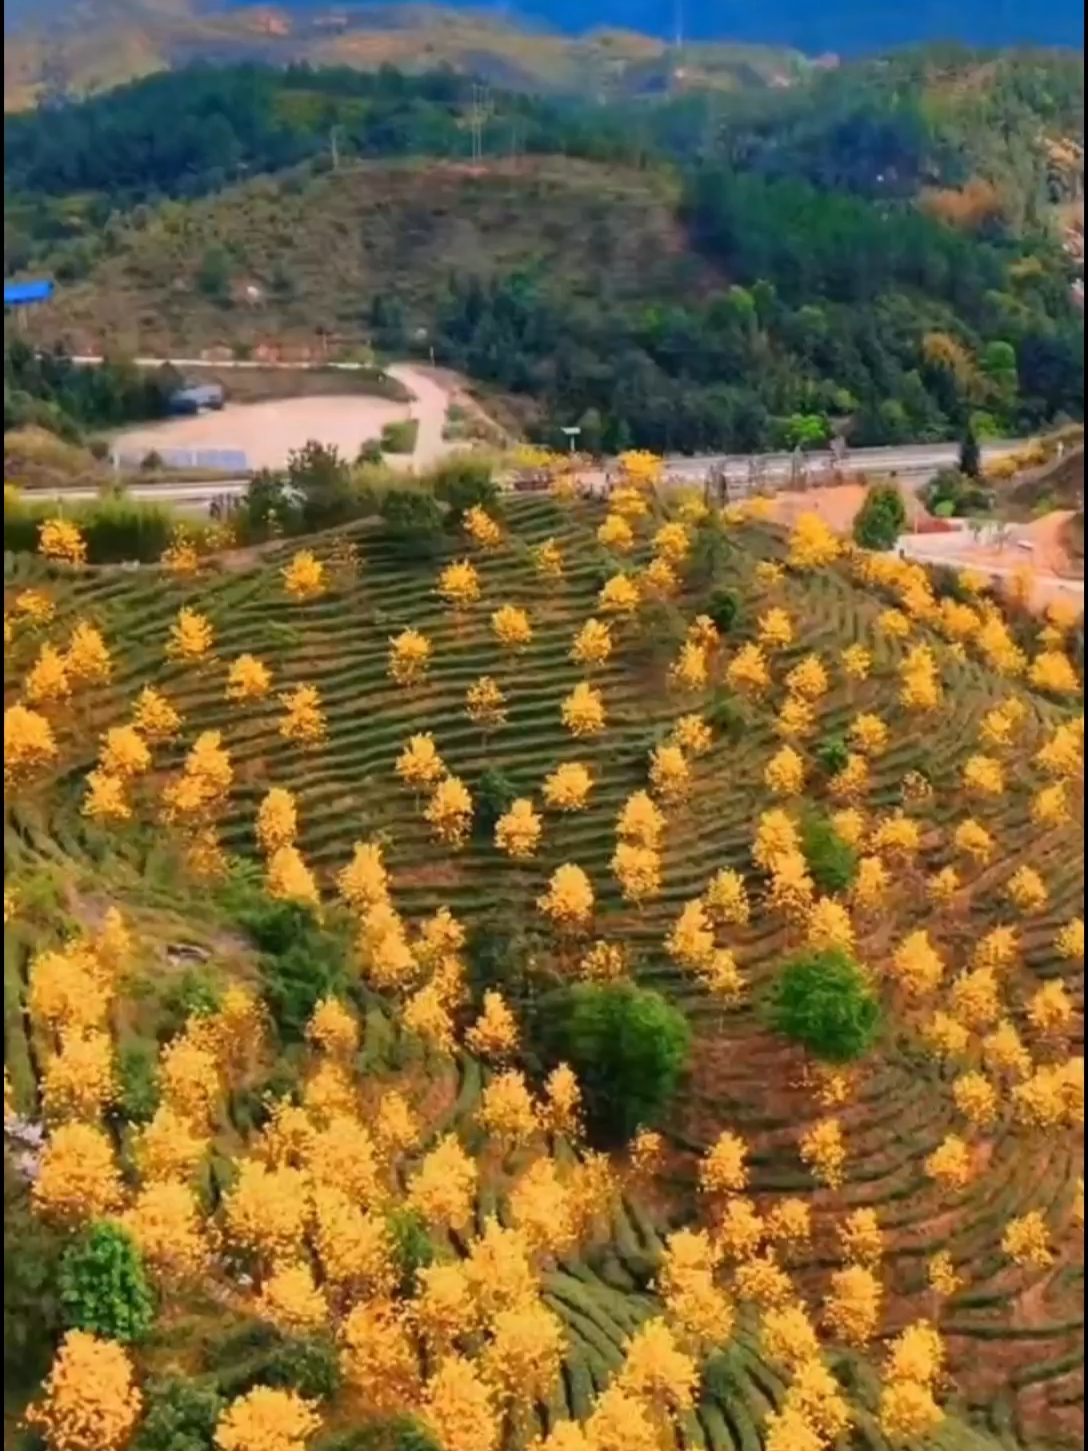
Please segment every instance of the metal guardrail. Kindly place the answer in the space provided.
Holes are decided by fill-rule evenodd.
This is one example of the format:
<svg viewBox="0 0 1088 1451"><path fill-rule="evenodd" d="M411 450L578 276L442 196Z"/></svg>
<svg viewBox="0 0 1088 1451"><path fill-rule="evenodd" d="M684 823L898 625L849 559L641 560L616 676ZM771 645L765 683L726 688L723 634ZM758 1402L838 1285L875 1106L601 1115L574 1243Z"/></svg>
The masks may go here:
<svg viewBox="0 0 1088 1451"><path fill-rule="evenodd" d="M110 455L115 468L138 469L144 466L149 457L156 456L164 467L178 469L207 470L215 472L249 473L250 467L247 454L243 450L220 449L188 449L166 448L140 451L130 450L116 450Z"/></svg>

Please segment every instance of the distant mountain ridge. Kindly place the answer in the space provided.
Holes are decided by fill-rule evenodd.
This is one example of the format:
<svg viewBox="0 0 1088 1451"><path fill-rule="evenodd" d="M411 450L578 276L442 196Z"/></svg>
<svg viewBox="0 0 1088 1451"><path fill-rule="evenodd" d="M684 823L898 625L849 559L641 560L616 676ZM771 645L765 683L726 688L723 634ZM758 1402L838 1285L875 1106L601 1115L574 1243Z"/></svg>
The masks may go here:
<svg viewBox="0 0 1088 1451"><path fill-rule="evenodd" d="M414 71L445 64L498 84L523 89L589 95L646 94L683 84L740 87L789 84L822 56L847 58L911 44L948 41L973 47L1044 46L1083 47L1083 13L1071 0L1036 7L1023 0L916 0L912 5L872 5L866 0L831 0L819 7L806 0L770 0L756 7L730 0L522 0L515 6L457 2L444 6L401 0L356 5L304 0L269 5L248 0L9 0L5 7L5 110L22 109L52 95L86 94L198 58L231 62L252 59L279 65L300 60L368 69L385 63Z"/></svg>
<svg viewBox="0 0 1088 1451"><path fill-rule="evenodd" d="M5 6L5 111L22 109L52 97L85 95L197 59L231 63L254 60L277 66L299 61L372 70L386 63L413 73L444 65L507 88L599 98L656 93L672 88L678 69L688 68L693 83L733 88L790 84L812 67L800 51L783 46L719 43L686 46L681 58L667 40L626 29L567 34L538 22L517 20L504 10L408 3L337 6L322 0L300 5L223 4L216 0L126 0L18 0Z"/></svg>
<svg viewBox="0 0 1088 1451"><path fill-rule="evenodd" d="M521 0L515 5L480 5L477 0L452 1L453 6L543 22L569 35L581 35L595 28L621 28L672 41L679 27L687 40L787 46L814 55L827 51L850 54L947 39L977 46L1044 45L1083 47L1084 10L1075 0L1057 0L1041 7L1026 0L916 0L910 4L874 4L869 0L831 0L816 6L809 0L766 0L756 7L738 0L587 0ZM293 0L292 9L326 8L326 0ZM399 0L391 0L377 10L396 11Z"/></svg>

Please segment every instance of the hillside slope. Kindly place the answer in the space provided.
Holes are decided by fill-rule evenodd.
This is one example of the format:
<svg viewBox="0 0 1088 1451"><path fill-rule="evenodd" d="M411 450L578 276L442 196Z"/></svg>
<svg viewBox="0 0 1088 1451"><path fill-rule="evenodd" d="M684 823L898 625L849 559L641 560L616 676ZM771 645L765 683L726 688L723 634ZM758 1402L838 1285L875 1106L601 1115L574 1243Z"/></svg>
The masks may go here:
<svg viewBox="0 0 1088 1451"><path fill-rule="evenodd" d="M676 222L677 184L663 174L546 158L472 166L422 162L358 164L338 174L260 180L188 206L169 204L115 230L103 259L86 282L63 287L49 327L81 349L111 339L145 353L274 339L316 347L321 330L360 341L369 329L369 310L376 299L397 299L413 326L433 316L452 275L493 278L526 268L541 275L574 306L587 299L678 298L714 277L710 268L693 263ZM260 300L249 306L243 299L248 286L260 288ZM217 260L222 276L211 278Z"/></svg>
<svg viewBox="0 0 1088 1451"><path fill-rule="evenodd" d="M396 1162L395 1202L440 1134L453 1132L481 1164L468 1228L433 1236L435 1254L455 1264L470 1252L531 1164L554 1156L561 1182L575 1183L581 1149L561 1135L530 1134L513 1150L487 1135L481 1118L501 1065L417 1042L404 1014L416 982L380 977L380 913L363 903L354 922L334 895L357 840L381 844L390 901L416 944L427 916L444 907L470 931L459 1042L487 987L499 987L521 1022L532 1083L541 1070L537 1032L593 937L622 949L623 971L683 1009L695 1033L689 1078L663 1122L669 1147L660 1179L614 1155L610 1188L578 1247L534 1258L533 1289L563 1325L565 1372L532 1409L544 1431L567 1415L586 1417L644 1319L663 1310L652 1281L673 1232L714 1220L722 1205L695 1190L701 1155L727 1130L747 1145L746 1193L763 1216L789 1195L812 1211L814 1238L783 1253L791 1288L815 1316L843 1254L840 1236L848 1211L874 1209L883 1240L875 1260L883 1292L878 1339L862 1354L826 1334L826 1354L855 1419L855 1451L891 1451L875 1415L887 1339L920 1317L938 1322L948 1350L947 1415L926 1445L944 1451L1065 1451L1083 1436L1083 1239L1075 1227L1084 1148L1075 1131L1028 1131L1010 1106L1014 1086L983 1041L1003 1013L1041 1066L1083 1051L1083 963L1055 944L1083 898L1083 842L1075 759L1066 822L1033 823L1031 794L1048 781L1037 754L1077 704L1049 701L948 641L964 617L933 602L940 629L914 623L904 641L883 614L890 599L918 601L918 576L891 563L883 589L862 583L866 561L774 571L789 543L759 521L693 527L677 593L614 628L615 652L592 676L608 715L600 734L575 738L562 726L562 699L584 674L568 657L610 562L596 540L601 504L512 499L490 549L448 532L430 563L411 558L374 522L351 529L355 562L335 535L310 541L331 572L328 591L304 604L286 598L283 573L295 546L183 579L156 569L65 574L20 557L7 581L10 598L27 586L47 594L57 613L42 634L24 620L5 659L5 703L17 698L43 638L65 642L77 620L94 622L114 657L112 681L81 690L79 710L53 712L62 753L56 768L7 803L5 848L14 917L6 932L5 1054L21 1111L33 1117L50 1037L24 1003L35 952L112 900L147 928L107 1029L119 1042L212 1041L225 985L266 993L272 1019L224 1057L201 1217L223 1226L228 1246L248 1231L225 1210L239 1162L278 1140L257 1135L262 1090L295 1095L293 1136L310 1113L318 1133L331 1103L365 1135L383 1093L404 1093L422 1127ZM886 1006L888 1030L855 1072L824 1077L766 1026L765 993L809 927L773 901L750 853L765 811L838 810L852 798L866 851L887 866L881 902L841 897ZM293 793L299 850L326 902L324 952L340 922L354 955L340 992L364 1044L346 1071L311 1041L290 1043L272 953L247 954L238 911L261 878L254 815L271 786ZM212 1257L202 1280L170 1295L136 1363L140 1377L165 1367L225 1401L266 1380L323 1364L266 1324L272 1310L229 1258ZM793 1378L760 1339L760 1296L743 1287L749 1247L718 1274L738 1303L737 1330L707 1361L681 1435L687 1451L756 1451ZM459 851L439 844L422 816L426 797L400 784L394 766L411 733L431 731L447 768L483 799L489 770L541 811L542 839L527 859L509 859L479 827ZM647 754L691 711L714 723L681 799L665 800L659 887L627 901L612 864L619 810L647 781ZM223 847L250 865L202 891L178 864L186 836L163 829L163 795L200 731L221 731L234 776L212 815ZM154 769L127 787L132 820L113 824L80 814L100 732L126 719L145 684L163 691L182 714L181 739L155 749ZM738 873L751 900L751 920L721 921L712 939L734 956L743 984L719 996L668 938L683 911L723 867ZM328 733L308 746L283 738L278 696L239 705L224 700L225 668L244 651L268 663L277 691L316 685ZM811 732L792 740L808 772L804 799L775 789L767 764L780 747L790 672L815 653L828 673ZM666 685L667 668L712 588L732 590L742 612L710 657L710 682L686 692ZM885 721L889 738L845 799L819 764L819 747L847 732L860 711ZM769 610L786 611L794 638L768 654L772 683L762 699L744 699L723 681ZM573 935L552 929L539 905L552 871L577 862L594 886L592 926ZM984 718L1012 700L1018 725L1002 755L1008 787L982 800L964 791L965 763L987 749ZM842 1120L848 1156L842 1188L819 1185L799 1158L800 1137L828 1115ZM1055 1257L1031 1267L1014 1265L1001 1247L1007 1222L1037 1209L1045 1216ZM556 813L540 800L545 776L563 761L587 766L593 785L585 809ZM390 636L419 629L433 649L428 676L408 688L387 678ZM951 1079L971 1068L990 1074L999 1094L995 1121L972 1127L957 1107ZM163 657L180 606L199 610L215 632L212 651L186 665ZM372 1413L327 1378L320 1393L325 1451ZM457 613L434 593L439 569L467 553L480 575L481 602ZM901 941L923 929L940 953L944 972L917 991L895 963ZM899 696L917 646L936 668L944 701L934 712L906 710ZM1058 1038L1037 1034L1027 1006L1042 983L1065 984L1073 1017ZM956 984L985 939L1000 959L996 1013ZM926 1160L948 1134L965 1137L971 1170L958 1188L938 1188ZM507 717L483 729L465 715L466 691L483 674L501 683ZM945 1059L928 1045L924 1027L938 1007L970 1021L965 1043ZM489 615L502 604L527 609L533 637L517 652L499 647ZM1047 901L1020 915L1006 897L1012 873L1028 865L1045 880ZM972 862L954 843L967 816L983 821L997 845L992 862ZM181 997L173 958L186 941L216 945ZM943 1301L927 1285L927 1260L944 1250L961 1284ZM934 872L955 863L960 887L940 908L925 901ZM642 520L629 564L642 575L660 517ZM551 540L565 565L559 582L534 569L534 550ZM840 652L860 643L872 656L865 681L847 674ZM340 1326L345 1306L334 1296L319 1329ZM304 1136L278 1150L306 1154ZM166 1103L181 1090L164 1076Z"/></svg>

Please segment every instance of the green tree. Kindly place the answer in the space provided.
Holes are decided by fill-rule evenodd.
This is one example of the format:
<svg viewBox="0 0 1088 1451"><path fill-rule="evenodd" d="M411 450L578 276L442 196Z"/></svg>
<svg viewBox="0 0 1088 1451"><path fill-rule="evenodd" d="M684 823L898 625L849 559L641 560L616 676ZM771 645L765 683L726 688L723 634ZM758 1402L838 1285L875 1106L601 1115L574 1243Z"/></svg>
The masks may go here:
<svg viewBox="0 0 1088 1451"><path fill-rule="evenodd" d="M825 737L817 747L816 756L821 771L828 777L833 777L843 770L849 761L850 753L849 745L843 737L837 734Z"/></svg>
<svg viewBox="0 0 1088 1451"><path fill-rule="evenodd" d="M35 1215L30 1206L28 1184L5 1147L4 1164L4 1384L6 1401L19 1399L37 1389L48 1370L62 1327L58 1294L58 1276L62 1246L56 1234Z"/></svg>
<svg viewBox="0 0 1088 1451"><path fill-rule="evenodd" d="M220 303L228 301L231 293L232 267L230 258L224 247L218 243L214 243L206 249L201 259L197 273L197 286L204 295Z"/></svg>
<svg viewBox="0 0 1088 1451"><path fill-rule="evenodd" d="M129 1234L119 1225L108 1221L99 1221L91 1224L65 1252L60 1269L60 1299L65 1322L68 1326L124 1343L137 1342L145 1335L153 1320L154 1303L139 1251Z"/></svg>
<svg viewBox="0 0 1088 1451"><path fill-rule="evenodd" d="M848 889L856 878L858 864L856 851L838 833L829 818L817 812L810 812L801 823L802 849L812 877L821 890L827 893L839 893Z"/></svg>
<svg viewBox="0 0 1088 1451"><path fill-rule="evenodd" d="M498 819L507 812L519 793L515 785L504 772L496 768L488 767L479 776L472 790L474 802L473 834L482 841L492 841Z"/></svg>
<svg viewBox="0 0 1088 1451"><path fill-rule="evenodd" d="M437 554L442 536L443 520L442 511L433 495L420 489L394 487L389 489L382 500L380 511L386 536L398 553L412 559L431 559Z"/></svg>
<svg viewBox="0 0 1088 1451"><path fill-rule="evenodd" d="M160 1095L157 1073L157 1058L152 1045L141 1039L124 1045L119 1054L118 1073L121 1091L119 1106L121 1115L126 1122L140 1124L149 1122L158 1107Z"/></svg>
<svg viewBox="0 0 1088 1451"><path fill-rule="evenodd" d="M304 1337L283 1336L273 1348L261 1371L260 1382L276 1387L294 1390L306 1399L317 1401L328 1399L335 1395L340 1385L340 1369L336 1348L332 1341L322 1336Z"/></svg>
<svg viewBox="0 0 1088 1451"><path fill-rule="evenodd" d="M627 1141L639 1126L659 1121L674 1097L687 1067L691 1046L691 1029L683 1013L659 994L630 984L578 984L543 1007L548 1016L544 1031L554 1058L572 1064L584 1092L589 1130L601 1144L614 1145Z"/></svg>
<svg viewBox="0 0 1088 1451"><path fill-rule="evenodd" d="M289 452L286 474L286 485L289 496L300 501L304 522L311 527L325 527L349 520L353 514L354 496L350 466L335 447L311 439L302 448Z"/></svg>
<svg viewBox="0 0 1088 1451"><path fill-rule="evenodd" d="M797 413L786 420L783 430L783 441L786 447L803 449L820 447L826 443L831 434L830 424L826 416L814 414L801 414Z"/></svg>
<svg viewBox="0 0 1088 1451"><path fill-rule="evenodd" d="M981 449L973 425L969 424L961 442L959 460L959 468L961 473L971 479L977 479L981 476L982 466Z"/></svg>
<svg viewBox="0 0 1088 1451"><path fill-rule="evenodd" d="M341 996L347 981L345 945L338 934L320 925L311 909L299 903L274 901L263 896L237 914L241 923L260 950L259 964L264 998L284 1042L300 1042L316 1004L326 996Z"/></svg>
<svg viewBox="0 0 1088 1451"><path fill-rule="evenodd" d="M334 1435L328 1440L322 1440L315 1451L442 1451L430 1432L412 1417L397 1417L393 1419L386 1419Z"/></svg>
<svg viewBox="0 0 1088 1451"><path fill-rule="evenodd" d="M854 540L864 548L877 551L885 551L892 548L905 528L907 518L905 505L898 489L893 484L876 485L868 490L865 500L854 521L853 530Z"/></svg>
<svg viewBox="0 0 1088 1451"><path fill-rule="evenodd" d="M739 600L734 592L727 589L718 589L712 594L707 607L707 613L721 633L729 633L736 623L740 610Z"/></svg>
<svg viewBox="0 0 1088 1451"><path fill-rule="evenodd" d="M129 1451L212 1451L215 1429L225 1403L214 1389L179 1376L172 1376L151 1383L145 1390L146 1413Z"/></svg>
<svg viewBox="0 0 1088 1451"><path fill-rule="evenodd" d="M797 956L784 965L769 996L769 1021L775 1030L817 1058L830 1063L848 1063L860 1059L873 1047L881 1028L881 1006L859 965L844 950L831 949Z"/></svg>
<svg viewBox="0 0 1088 1451"><path fill-rule="evenodd" d="M411 1297L416 1291L416 1277L419 1270L432 1264L434 1259L434 1247L422 1218L417 1212L407 1207L399 1207L388 1212L386 1220L393 1241L395 1262L399 1268L399 1286L402 1297Z"/></svg>
<svg viewBox="0 0 1088 1451"><path fill-rule="evenodd" d="M465 513L472 507L494 508L498 501L498 487L494 479L491 466L487 459L462 451L453 454L435 467L430 476L436 498L447 504L449 511L448 521L451 527L458 527Z"/></svg>

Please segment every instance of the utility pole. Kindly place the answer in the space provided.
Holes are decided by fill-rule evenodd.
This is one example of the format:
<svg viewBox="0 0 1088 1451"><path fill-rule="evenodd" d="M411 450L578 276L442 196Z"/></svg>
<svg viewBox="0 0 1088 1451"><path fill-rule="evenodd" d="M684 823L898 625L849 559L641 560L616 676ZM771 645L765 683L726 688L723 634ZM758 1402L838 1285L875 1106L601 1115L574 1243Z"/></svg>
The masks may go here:
<svg viewBox="0 0 1088 1451"><path fill-rule="evenodd" d="M671 83L678 83L681 79L684 37L684 23L683 0L674 0L674 56L670 79Z"/></svg>
<svg viewBox="0 0 1088 1451"><path fill-rule="evenodd" d="M472 159L475 164L481 162L483 153L483 130L489 108L489 87L475 82L473 86L473 97L470 118L472 137Z"/></svg>
<svg viewBox="0 0 1088 1451"><path fill-rule="evenodd" d="M330 131L330 150L333 170L338 172L340 161L339 144L338 140L342 127L339 125L334 125Z"/></svg>

